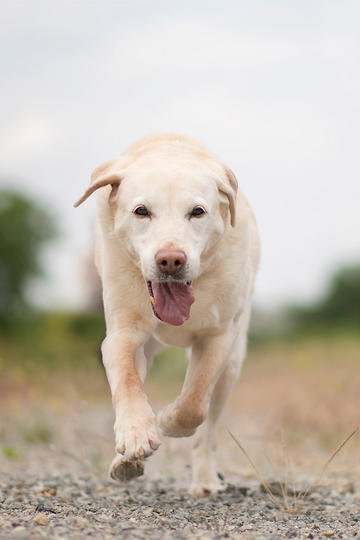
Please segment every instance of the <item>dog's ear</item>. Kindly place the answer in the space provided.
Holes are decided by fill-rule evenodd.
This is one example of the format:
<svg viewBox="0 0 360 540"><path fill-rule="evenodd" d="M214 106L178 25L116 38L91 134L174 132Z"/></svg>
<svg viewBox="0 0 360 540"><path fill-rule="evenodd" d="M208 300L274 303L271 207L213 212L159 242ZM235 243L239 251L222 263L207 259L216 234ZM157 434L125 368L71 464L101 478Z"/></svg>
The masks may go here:
<svg viewBox="0 0 360 540"><path fill-rule="evenodd" d="M234 174L228 166L224 166L225 171L227 180L225 183L223 180L218 179L217 183L219 191L227 197L229 205L230 215L230 221L232 226L235 227L236 216L235 203L237 190L238 188L238 183L236 178Z"/></svg>
<svg viewBox="0 0 360 540"><path fill-rule="evenodd" d="M116 197L118 189L123 177L123 173L119 171L118 160L114 159L103 164L96 168L92 174L90 185L79 200L73 206L77 207L81 204L96 190L107 185L111 185L112 189L109 198L109 203L112 204Z"/></svg>

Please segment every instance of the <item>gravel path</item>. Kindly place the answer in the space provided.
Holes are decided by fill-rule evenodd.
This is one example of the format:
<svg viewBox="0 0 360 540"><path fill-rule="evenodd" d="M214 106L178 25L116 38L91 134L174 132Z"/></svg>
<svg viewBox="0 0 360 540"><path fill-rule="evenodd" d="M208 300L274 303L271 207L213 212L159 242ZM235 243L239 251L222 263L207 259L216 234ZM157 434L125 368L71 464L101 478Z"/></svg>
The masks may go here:
<svg viewBox="0 0 360 540"><path fill-rule="evenodd" d="M78 382L46 383L47 393L34 388L27 398L15 393L7 400L0 394L0 540L19 538L36 540L45 538L70 540L93 539L208 539L349 538L360 536L360 496L359 439L355 436L330 465L321 480L325 483L306 498L298 495L296 512L285 512L264 492L249 463L227 432L227 427L238 437L266 480L284 478L302 491L317 478L329 457L358 419L356 376L350 369L346 376L354 381L354 392L347 391L346 400L334 403L333 395L343 383L338 371L334 372L333 384L327 384L328 398L314 391L313 370L300 386L310 391L307 395L297 394L299 376L290 372L283 380L270 361L271 369L264 375L264 365L255 364L253 378L245 378L219 428L217 460L219 469L231 483L227 490L213 498L192 500L187 493L190 482L191 439L164 438L161 447L147 462L144 476L128 484L118 484L108 478L106 472L113 457L113 415L106 381L102 382L104 390L83 393L89 400L80 399L77 393ZM292 493L285 500L280 491L276 501L294 511ZM334 437L325 449L319 445L341 425L341 436ZM163 404L156 396L164 393L153 391L157 409ZM313 431L304 431L304 418ZM279 492L279 484L271 484L273 492ZM285 439L273 430L285 430ZM290 436L304 434L293 441ZM319 370L319 382L324 373ZM295 416L301 410L304 417Z"/></svg>
<svg viewBox="0 0 360 540"><path fill-rule="evenodd" d="M319 488L304 501L298 503L297 513L288 513L280 510L255 480L249 480L239 486L230 485L226 491L210 499L190 499L185 489L178 486L173 479L155 480L139 479L129 484L117 484L107 479L88 475L77 477L70 474L35 476L19 472L13 474L1 473L0 478L0 540L11 538L58 538L75 539L91 538L164 539L170 538L202 540L220 538L256 539L297 538L348 538L360 536L360 484L349 483L342 493L333 489Z"/></svg>

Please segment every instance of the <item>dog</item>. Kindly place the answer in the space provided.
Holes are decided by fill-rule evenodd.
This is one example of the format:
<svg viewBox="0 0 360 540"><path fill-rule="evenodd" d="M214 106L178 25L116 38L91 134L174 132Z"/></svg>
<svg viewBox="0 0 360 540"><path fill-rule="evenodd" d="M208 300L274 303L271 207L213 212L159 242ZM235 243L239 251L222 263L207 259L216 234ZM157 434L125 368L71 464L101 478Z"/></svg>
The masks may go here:
<svg viewBox="0 0 360 540"><path fill-rule="evenodd" d="M144 474L144 462L160 445L157 426L164 437L187 437L194 434L192 461L193 473L190 494L195 497L208 495L224 489L216 472L215 449L215 430L220 413L239 374L246 350L246 337L250 318L251 300L259 259L259 241L256 222L249 204L239 189L234 173L200 143L186 137L172 134L147 136L128 148L121 156L103 164L92 173L90 185L74 206L78 206L97 190L97 216L95 236L95 263L102 281L107 334L102 344L103 361L111 390L115 417L114 425L116 454L110 468L111 477L122 482ZM183 386L178 397L155 416L145 394L143 384L153 358L165 346L182 347L192 351Z"/></svg>

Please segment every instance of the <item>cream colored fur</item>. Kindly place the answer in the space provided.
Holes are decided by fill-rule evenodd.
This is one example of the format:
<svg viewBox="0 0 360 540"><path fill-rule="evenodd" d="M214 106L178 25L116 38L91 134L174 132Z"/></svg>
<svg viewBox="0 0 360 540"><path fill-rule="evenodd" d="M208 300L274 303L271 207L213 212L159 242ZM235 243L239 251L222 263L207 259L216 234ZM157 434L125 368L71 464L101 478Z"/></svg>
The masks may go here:
<svg viewBox="0 0 360 540"><path fill-rule="evenodd" d="M102 346L103 360L112 394L115 417L116 455L109 471L113 479L128 480L143 473L143 460L154 452L160 444L157 425L164 436L178 437L194 435L192 496L201 496L223 489L217 475L214 456L216 423L240 370L245 353L252 292L259 259L259 244L256 223L247 201L239 190L233 173L199 143L178 135L158 135L145 138L130 147L121 157L106 163L94 171L91 185L77 204L81 203L94 191L98 190L98 205L96 235L96 263L102 282L107 334ZM146 281L156 280L155 254L163 248L180 249L187 255L186 280L192 281L195 298L189 319L180 326L172 326L157 319L153 314ZM165 345L186 347L192 352L182 391L175 401L160 411L156 420L143 388L143 382L154 355ZM141 203L152 211L152 218L140 218L132 212ZM190 218L189 213L196 204L206 209L206 214L199 218Z"/></svg>

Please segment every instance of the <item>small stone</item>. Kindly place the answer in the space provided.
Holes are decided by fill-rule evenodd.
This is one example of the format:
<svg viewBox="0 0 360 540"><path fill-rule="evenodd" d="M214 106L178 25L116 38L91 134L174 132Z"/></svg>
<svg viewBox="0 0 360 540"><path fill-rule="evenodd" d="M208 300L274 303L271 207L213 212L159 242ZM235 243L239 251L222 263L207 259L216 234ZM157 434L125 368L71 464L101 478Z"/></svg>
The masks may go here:
<svg viewBox="0 0 360 540"><path fill-rule="evenodd" d="M355 493L355 487L353 482L349 482L343 485L342 485L339 491L341 492L339 493L351 493L351 494Z"/></svg>
<svg viewBox="0 0 360 540"><path fill-rule="evenodd" d="M322 531L320 534L321 536L330 537L335 535L336 533L336 531L334 530L329 530L327 531Z"/></svg>
<svg viewBox="0 0 360 540"><path fill-rule="evenodd" d="M47 495L51 496L55 496L57 492L57 490L56 488L52 488L48 486L44 486L41 491L41 493Z"/></svg>
<svg viewBox="0 0 360 540"><path fill-rule="evenodd" d="M6 519L2 519L4 520L0 520L0 526L1 526L5 527L10 526L12 525L11 521L10 521Z"/></svg>
<svg viewBox="0 0 360 540"><path fill-rule="evenodd" d="M18 535L22 534L26 532L26 528L23 526L18 526L13 530L13 534Z"/></svg>
<svg viewBox="0 0 360 540"><path fill-rule="evenodd" d="M249 524L247 525L245 525L241 527L240 531L242 532L249 531L253 529L253 526Z"/></svg>
<svg viewBox="0 0 360 540"><path fill-rule="evenodd" d="M78 517L75 517L74 522L75 526L76 526L79 528L86 528L89 524L88 520L80 516L76 516Z"/></svg>
<svg viewBox="0 0 360 540"><path fill-rule="evenodd" d="M47 525L49 521L47 517L44 513L40 513L36 515L33 520L34 522L35 523L39 525Z"/></svg>

